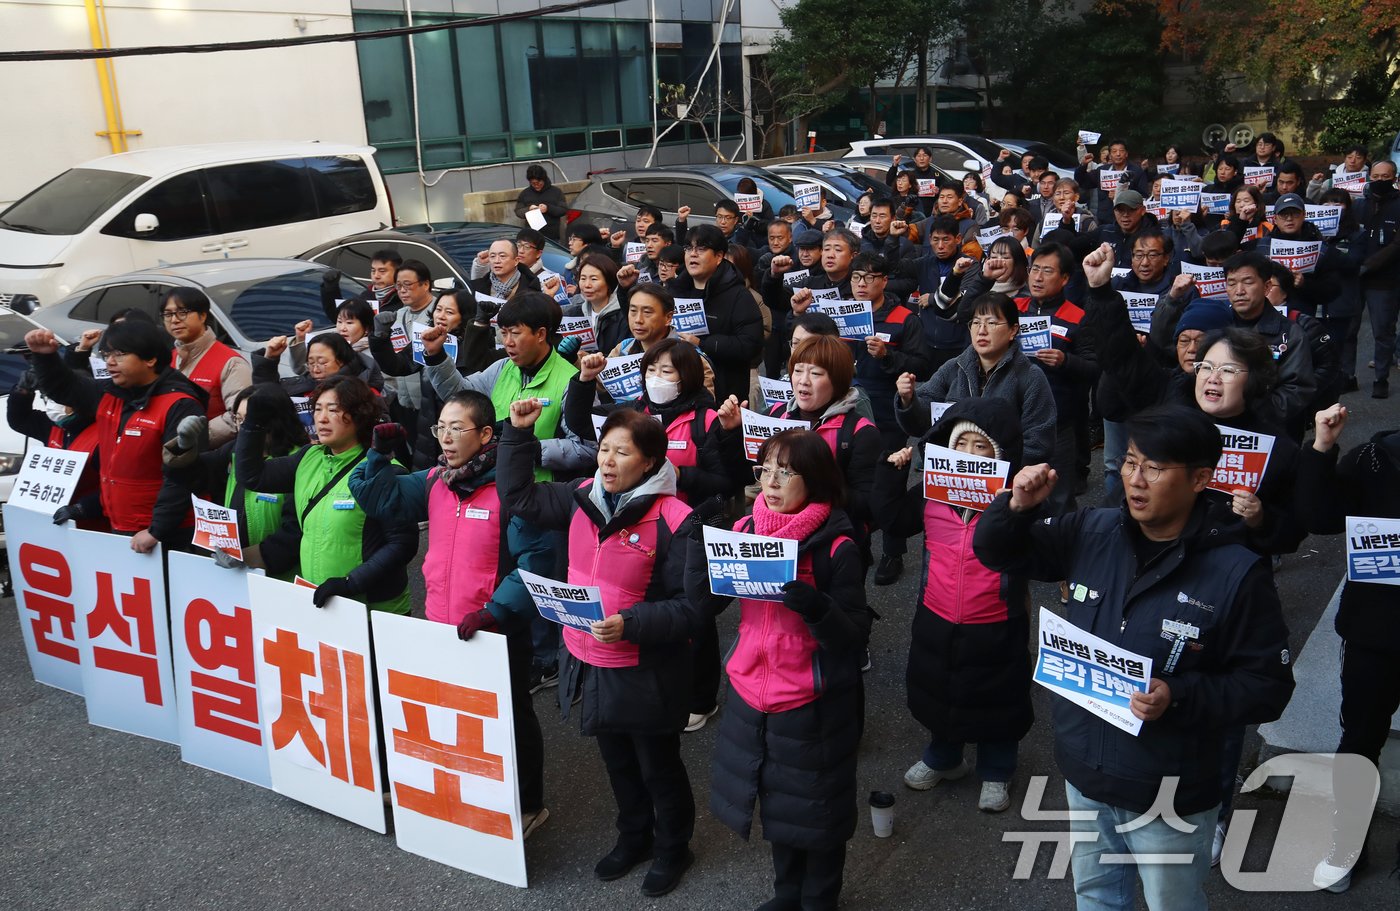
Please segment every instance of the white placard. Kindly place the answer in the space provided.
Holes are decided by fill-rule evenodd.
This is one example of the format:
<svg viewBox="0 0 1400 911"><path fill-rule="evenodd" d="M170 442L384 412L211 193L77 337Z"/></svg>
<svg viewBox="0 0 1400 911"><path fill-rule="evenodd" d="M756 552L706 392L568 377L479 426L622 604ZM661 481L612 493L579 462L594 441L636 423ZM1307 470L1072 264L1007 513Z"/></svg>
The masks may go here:
<svg viewBox="0 0 1400 911"><path fill-rule="evenodd" d="M1099 143L1102 133L1085 130L1078 130L1077 135L1078 143L1082 145L1094 145Z"/></svg>
<svg viewBox="0 0 1400 911"><path fill-rule="evenodd" d="M759 375L759 384L766 408L770 409L776 405L781 404L786 408L790 406L794 398L794 393L790 381L773 379Z"/></svg>
<svg viewBox="0 0 1400 911"><path fill-rule="evenodd" d="M1306 220L1317 226L1323 238L1335 237L1340 227L1340 221L1343 214L1343 207L1339 205L1323 205L1305 204Z"/></svg>
<svg viewBox="0 0 1400 911"><path fill-rule="evenodd" d="M1183 272L1192 276L1198 296L1205 299L1216 300L1223 300L1227 299L1226 282L1223 268L1214 266L1196 264L1183 261L1181 267Z"/></svg>
<svg viewBox="0 0 1400 911"><path fill-rule="evenodd" d="M764 441L781 432L790 429L810 429L809 422L768 416L743 408L741 414L745 456L750 461L756 461L759 450Z"/></svg>
<svg viewBox="0 0 1400 911"><path fill-rule="evenodd" d="M951 506L968 508L978 511L984 510L1008 483L1010 462L975 455L928 443L924 453L924 498Z"/></svg>
<svg viewBox="0 0 1400 911"><path fill-rule="evenodd" d="M273 788L279 793L381 834L386 832L385 809L380 788L380 762L367 611L365 604L342 597L332 598L323 609L312 605L313 588L249 573L247 577L253 620L260 708Z"/></svg>
<svg viewBox="0 0 1400 911"><path fill-rule="evenodd" d="M1112 197L1117 191L1127 170L1115 170L1101 167L1098 171L1100 191Z"/></svg>
<svg viewBox="0 0 1400 911"><path fill-rule="evenodd" d="M181 755L185 762L267 788L272 787L268 756L264 741L257 687L252 615L248 599L247 569L224 569L207 557L174 551L168 555L172 648Z"/></svg>
<svg viewBox="0 0 1400 911"><path fill-rule="evenodd" d="M603 620L605 615L600 586L582 586L556 580L520 569L519 576L534 601L540 615L554 623L590 633L592 623Z"/></svg>
<svg viewBox="0 0 1400 911"><path fill-rule="evenodd" d="M1388 518L1346 516L1348 581L1400 585L1400 519Z"/></svg>
<svg viewBox="0 0 1400 911"><path fill-rule="evenodd" d="M1322 241L1293 241L1270 237L1269 260L1285 265L1291 272L1308 273L1314 271L1319 260L1322 248Z"/></svg>
<svg viewBox="0 0 1400 911"><path fill-rule="evenodd" d="M520 802L506 637L482 631L463 643L452 625L375 611L371 617L396 843L403 850L464 871L522 888L528 885Z"/></svg>
<svg viewBox="0 0 1400 911"><path fill-rule="evenodd" d="M1275 168L1271 166L1246 166L1243 170L1244 185L1264 188L1272 185L1275 178Z"/></svg>
<svg viewBox="0 0 1400 911"><path fill-rule="evenodd" d="M646 253L646 244L643 242L626 242L624 245L624 262L627 264L635 264L641 261Z"/></svg>
<svg viewBox="0 0 1400 911"><path fill-rule="evenodd" d="M1052 316L1021 316L1018 321L1019 325L1017 337L1022 353L1028 356L1033 356L1036 351L1052 347Z"/></svg>
<svg viewBox="0 0 1400 911"><path fill-rule="evenodd" d="M946 403L942 402L930 402L930 414L931 426L937 423L954 403L950 402Z"/></svg>
<svg viewBox="0 0 1400 911"><path fill-rule="evenodd" d="M641 397L643 389L643 380L640 370L640 364L645 352L634 355L610 358L598 378L615 402L627 401Z"/></svg>
<svg viewBox="0 0 1400 911"><path fill-rule="evenodd" d="M1035 682L1091 712L1111 724L1135 736L1140 732L1143 721L1133 714L1129 706L1133 692L1146 692L1152 673L1152 659L1120 648L1057 616L1045 607L1040 608L1038 652L1034 675ZM1075 602L1096 601L1101 594L1071 580L1071 595ZM1190 630L1177 631L1175 642L1185 648Z"/></svg>
<svg viewBox="0 0 1400 911"><path fill-rule="evenodd" d="M1167 211L1184 211L1195 213L1199 208L1202 188L1200 183L1183 180L1163 180L1161 185L1160 198L1160 207Z"/></svg>
<svg viewBox="0 0 1400 911"><path fill-rule="evenodd" d="M1134 330L1139 333L1146 334L1150 333L1152 315L1158 300L1158 295L1149 293L1125 291L1120 292L1127 307Z"/></svg>
<svg viewBox="0 0 1400 911"><path fill-rule="evenodd" d="M74 570L68 554L70 525L56 526L46 514L6 503L3 508L9 564L21 634L34 678L37 682L80 695L84 693L80 649L83 627L75 599Z"/></svg>
<svg viewBox="0 0 1400 911"><path fill-rule="evenodd" d="M761 194L750 194L738 193L735 197L736 204L742 215L752 215L757 213L761 210L763 199Z"/></svg>
<svg viewBox="0 0 1400 911"><path fill-rule="evenodd" d="M678 334L691 334L700 336L709 335L708 322L703 299L697 298L676 298L672 321L672 328Z"/></svg>
<svg viewBox="0 0 1400 911"><path fill-rule="evenodd" d="M90 369L94 379L101 381L110 379L110 372L106 365L106 360L91 353L88 359Z"/></svg>
<svg viewBox="0 0 1400 911"><path fill-rule="evenodd" d="M591 322L587 316L580 316L572 317L566 316L561 319L559 330L561 337L577 336L580 340L580 350L597 351L596 336L595 331Z"/></svg>
<svg viewBox="0 0 1400 911"><path fill-rule="evenodd" d="M789 288L796 287L806 280L810 275L810 269L805 268L798 270L790 270L782 275L783 284Z"/></svg>
<svg viewBox="0 0 1400 911"><path fill-rule="evenodd" d="M783 600L782 586L796 579L799 542L793 539L777 538L725 530L706 525L702 529L711 592L716 595L779 602Z"/></svg>
<svg viewBox="0 0 1400 911"><path fill-rule="evenodd" d="M820 208L821 188L818 184L794 184L794 196L798 210L807 209L816 210Z"/></svg>
<svg viewBox="0 0 1400 911"><path fill-rule="evenodd" d="M191 498L195 520L193 545L212 552L221 551L241 561L243 554L236 513L232 508L208 501L191 494Z"/></svg>
<svg viewBox="0 0 1400 911"><path fill-rule="evenodd" d="M1222 440L1222 452L1207 488L1231 495L1238 489L1244 489L1256 494L1263 479L1275 440L1275 436L1216 424Z"/></svg>
<svg viewBox="0 0 1400 911"><path fill-rule="evenodd" d="M837 324L841 338L850 341L861 341L875 334L872 303L868 301L817 298L814 291L814 298L809 307L809 312L823 313L831 317Z"/></svg>
<svg viewBox="0 0 1400 911"><path fill-rule="evenodd" d="M89 457L89 453L31 445L23 460L7 502L50 516L59 508L69 503Z"/></svg>

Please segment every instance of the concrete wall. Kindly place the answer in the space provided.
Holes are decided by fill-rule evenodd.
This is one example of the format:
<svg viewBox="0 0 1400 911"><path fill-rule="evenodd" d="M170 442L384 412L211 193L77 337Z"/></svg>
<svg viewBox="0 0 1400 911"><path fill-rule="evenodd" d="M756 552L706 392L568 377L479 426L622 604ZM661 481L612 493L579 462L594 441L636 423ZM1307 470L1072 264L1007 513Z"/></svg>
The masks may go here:
<svg viewBox="0 0 1400 911"><path fill-rule="evenodd" d="M366 138L355 45L348 42L297 48L115 59L113 63L125 127L143 133L127 140L130 149L242 139L302 139L362 143ZM107 139L94 134L106 128L95 63L91 61L0 62L0 108L6 115L6 147L0 169L0 205L12 201L63 170L113 151ZM280 38L353 31L348 0L106 0L110 46L172 45ZM83 0L0 0L0 51L92 48ZM293 19L305 20L305 31L297 29Z"/></svg>

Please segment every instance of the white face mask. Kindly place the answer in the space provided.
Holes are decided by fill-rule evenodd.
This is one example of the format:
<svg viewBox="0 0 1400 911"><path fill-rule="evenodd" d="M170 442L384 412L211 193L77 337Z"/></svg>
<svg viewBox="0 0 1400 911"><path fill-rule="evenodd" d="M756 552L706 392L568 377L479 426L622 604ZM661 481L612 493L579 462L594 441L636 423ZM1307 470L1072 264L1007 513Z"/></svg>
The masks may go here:
<svg viewBox="0 0 1400 911"><path fill-rule="evenodd" d="M56 424L62 424L69 415L65 406L49 400L44 407L44 413L50 420Z"/></svg>
<svg viewBox="0 0 1400 911"><path fill-rule="evenodd" d="M659 405L668 404L679 396L679 383L656 377L649 377L645 380L648 399L653 403Z"/></svg>

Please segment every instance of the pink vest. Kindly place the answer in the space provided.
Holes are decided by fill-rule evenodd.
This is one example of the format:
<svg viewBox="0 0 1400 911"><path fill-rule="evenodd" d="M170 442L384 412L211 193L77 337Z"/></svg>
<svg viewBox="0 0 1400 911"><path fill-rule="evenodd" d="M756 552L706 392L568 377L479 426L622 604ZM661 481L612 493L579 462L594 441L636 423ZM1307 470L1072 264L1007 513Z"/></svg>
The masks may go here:
<svg viewBox="0 0 1400 911"><path fill-rule="evenodd" d="M639 520L599 540L599 531L586 510L576 507L569 528L567 581L573 585L594 585L600 587L605 618L645 600L657 558L658 522L663 518L673 532L689 514L689 508L676 497L660 496ZM625 641L607 644L599 642L590 633L564 626L563 637L569 652L581 661L596 667L612 668L637 666L640 662L640 650L637 644ZM580 491L587 492L592 480L581 484Z"/></svg>
<svg viewBox="0 0 1400 911"><path fill-rule="evenodd" d="M679 415L666 429L668 444L667 458L676 469L695 466L698 462L698 446L692 437L693 422L696 413L692 410ZM708 432L717 418L717 413L711 409L707 409L704 416L704 428ZM677 497L688 504L688 500L683 492L678 492Z"/></svg>
<svg viewBox="0 0 1400 911"><path fill-rule="evenodd" d="M429 474L428 507L428 549L423 562L426 599L425 614L428 620L456 625L468 613L482 608L492 596L498 584L500 548L503 521L510 521L503 513L495 483L483 485L462 501L446 485L436 479L438 469Z"/></svg>
<svg viewBox="0 0 1400 911"><path fill-rule="evenodd" d="M935 501L925 501L924 515L925 545L929 560L923 595L923 605L949 622L957 624L981 624L1006 621L1008 608L1001 595L1002 575L984 566L973 553L972 542L980 512L964 525L954 508Z"/></svg>
<svg viewBox="0 0 1400 911"><path fill-rule="evenodd" d="M847 415L839 414L828 419L817 427L815 431L828 445L837 459L839 466L841 457L838 447L840 443L840 432ZM874 427L874 423L863 417L858 417L851 433L851 441L855 435L866 427Z"/></svg>

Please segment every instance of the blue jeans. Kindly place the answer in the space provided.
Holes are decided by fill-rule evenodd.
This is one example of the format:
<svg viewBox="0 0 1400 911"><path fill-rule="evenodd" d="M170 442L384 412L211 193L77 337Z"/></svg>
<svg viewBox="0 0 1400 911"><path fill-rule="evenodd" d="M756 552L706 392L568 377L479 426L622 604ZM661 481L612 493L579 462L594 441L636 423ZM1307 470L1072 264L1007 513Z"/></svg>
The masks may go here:
<svg viewBox="0 0 1400 911"><path fill-rule="evenodd" d="M977 756L976 771L982 781L1010 782L1015 772L1017 756L1018 740L980 742L977 745ZM964 759L964 743L941 741L933 738L923 752L922 761L931 768L940 771L946 771L957 767Z"/></svg>
<svg viewBox="0 0 1400 911"><path fill-rule="evenodd" d="M1124 492L1121 475L1121 466L1126 450L1127 441L1126 422L1104 420L1103 425L1104 431L1103 442L1104 480L1105 493L1102 506L1116 508L1121 505Z"/></svg>
<svg viewBox="0 0 1400 911"><path fill-rule="evenodd" d="M1388 382L1389 374L1396 352L1396 331L1397 317L1400 313L1400 287L1368 289L1364 290L1365 306L1369 312L1374 340L1374 377L1377 382Z"/></svg>
<svg viewBox="0 0 1400 911"><path fill-rule="evenodd" d="M1160 816L1134 830L1121 832L1116 829L1135 822L1141 814L1090 799L1067 781L1065 786L1069 810L1098 811L1095 820L1071 820L1071 831L1097 833L1096 840L1073 843L1071 860L1078 911L1131 911L1135 908L1136 880L1140 877L1147 906L1152 911L1191 911L1208 907L1203 885L1210 868L1210 853L1219 807L1178 818L1193 831L1186 834L1171 826ZM1190 863L1148 862L1144 855L1185 855L1193 858ZM1145 859L1136 865L1130 854Z"/></svg>

